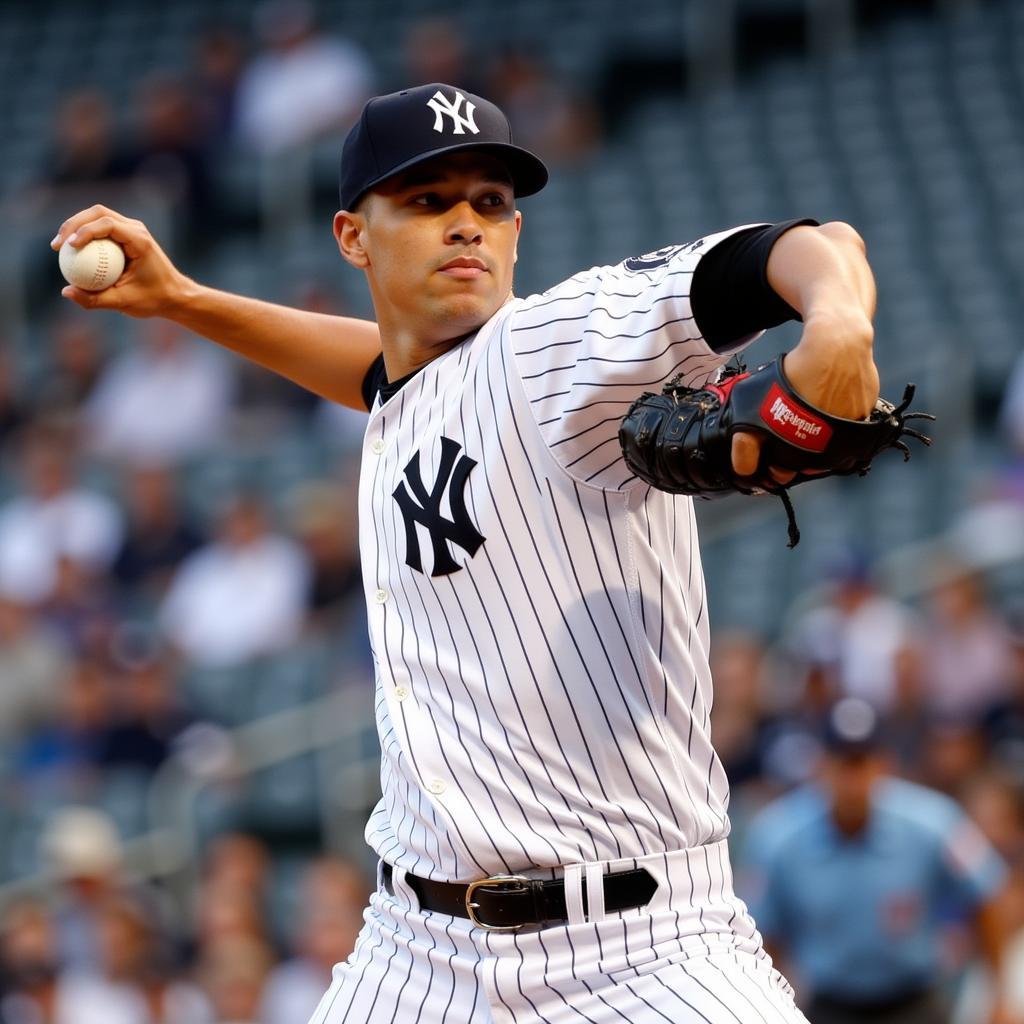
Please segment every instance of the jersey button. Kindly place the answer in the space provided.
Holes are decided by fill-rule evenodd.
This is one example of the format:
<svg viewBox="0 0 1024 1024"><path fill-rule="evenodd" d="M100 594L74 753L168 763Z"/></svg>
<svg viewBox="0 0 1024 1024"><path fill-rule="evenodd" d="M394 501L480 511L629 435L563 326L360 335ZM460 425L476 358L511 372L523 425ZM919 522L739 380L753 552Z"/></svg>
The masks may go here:
<svg viewBox="0 0 1024 1024"><path fill-rule="evenodd" d="M403 686L395 687L394 693L397 700L404 701L409 695L409 689Z"/></svg>
<svg viewBox="0 0 1024 1024"><path fill-rule="evenodd" d="M446 789L446 785L441 779L434 779L429 784L427 788L431 794L440 795L444 793Z"/></svg>
<svg viewBox="0 0 1024 1024"><path fill-rule="evenodd" d="M388 592L382 589L378 589L375 593L375 602L379 604L383 604L387 601L388 597Z"/></svg>
<svg viewBox="0 0 1024 1024"><path fill-rule="evenodd" d="M378 438L371 443L371 451L378 456L384 452L386 445L383 439Z"/></svg>

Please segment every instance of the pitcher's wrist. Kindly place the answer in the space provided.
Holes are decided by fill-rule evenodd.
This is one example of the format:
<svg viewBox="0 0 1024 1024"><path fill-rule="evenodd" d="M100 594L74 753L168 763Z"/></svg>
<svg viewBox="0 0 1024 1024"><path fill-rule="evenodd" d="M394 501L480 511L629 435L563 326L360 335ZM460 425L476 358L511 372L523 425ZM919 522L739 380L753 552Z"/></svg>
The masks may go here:
<svg viewBox="0 0 1024 1024"><path fill-rule="evenodd" d="M874 328L869 317L862 309L855 307L840 308L819 306L811 308L804 317L804 327L799 345L825 351L845 352L871 358L874 338Z"/></svg>

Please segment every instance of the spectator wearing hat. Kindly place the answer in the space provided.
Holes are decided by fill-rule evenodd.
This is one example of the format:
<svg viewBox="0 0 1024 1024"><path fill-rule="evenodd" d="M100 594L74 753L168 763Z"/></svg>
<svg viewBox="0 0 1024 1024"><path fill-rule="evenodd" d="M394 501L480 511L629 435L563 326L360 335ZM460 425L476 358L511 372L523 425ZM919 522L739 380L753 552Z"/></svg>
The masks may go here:
<svg viewBox="0 0 1024 1024"><path fill-rule="evenodd" d="M939 1024L949 1019L942 995L941 923L951 914L959 914L972 925L978 949L999 978L1005 938L999 903L1006 875L1002 859L956 804L941 794L889 775L877 712L864 700L844 698L830 710L824 737L824 753L816 780L769 805L754 821L747 836L746 896L772 953L783 955L807 992L803 1009L816 1024L851 1024L869 1019L876 1024ZM1003 1024L1012 1020L997 992L988 1022Z"/></svg>
<svg viewBox="0 0 1024 1024"><path fill-rule="evenodd" d="M62 968L84 972L97 972L100 968L99 922L104 905L125 887L121 876L123 849L120 837L111 819L101 811L86 806L69 806L61 809L49 820L41 839L43 857L55 880L53 920L57 955Z"/></svg>

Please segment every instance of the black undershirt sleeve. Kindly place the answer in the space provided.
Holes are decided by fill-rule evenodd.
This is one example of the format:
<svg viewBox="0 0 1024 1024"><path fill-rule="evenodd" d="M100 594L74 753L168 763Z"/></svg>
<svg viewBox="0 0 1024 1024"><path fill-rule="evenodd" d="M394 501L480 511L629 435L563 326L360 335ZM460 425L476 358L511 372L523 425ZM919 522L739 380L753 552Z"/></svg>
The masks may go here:
<svg viewBox="0 0 1024 1024"><path fill-rule="evenodd" d="M727 351L743 338L790 320L800 320L800 315L771 288L767 278L767 263L771 249L780 236L795 226L804 225L817 226L818 222L811 219L796 219L735 233L712 248L700 261L694 273L690 296L691 306L698 328L710 347L719 352Z"/></svg>
<svg viewBox="0 0 1024 1024"><path fill-rule="evenodd" d="M378 392L387 381L383 353L381 353L372 362L365 375L362 384L362 395L367 411L371 411Z"/></svg>

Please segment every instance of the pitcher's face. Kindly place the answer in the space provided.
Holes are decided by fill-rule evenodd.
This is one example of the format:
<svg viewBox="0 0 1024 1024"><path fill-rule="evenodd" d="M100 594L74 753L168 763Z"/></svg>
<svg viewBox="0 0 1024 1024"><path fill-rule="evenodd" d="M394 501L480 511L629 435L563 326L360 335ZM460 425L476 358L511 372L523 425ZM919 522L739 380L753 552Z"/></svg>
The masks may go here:
<svg viewBox="0 0 1024 1024"><path fill-rule="evenodd" d="M443 155L398 174L375 187L351 214L339 214L334 226L344 257L366 271L379 322L412 331L429 340L458 339L483 325L510 296L521 216L515 208L513 185L501 161L476 150ZM353 228L339 233L339 218L352 218Z"/></svg>

